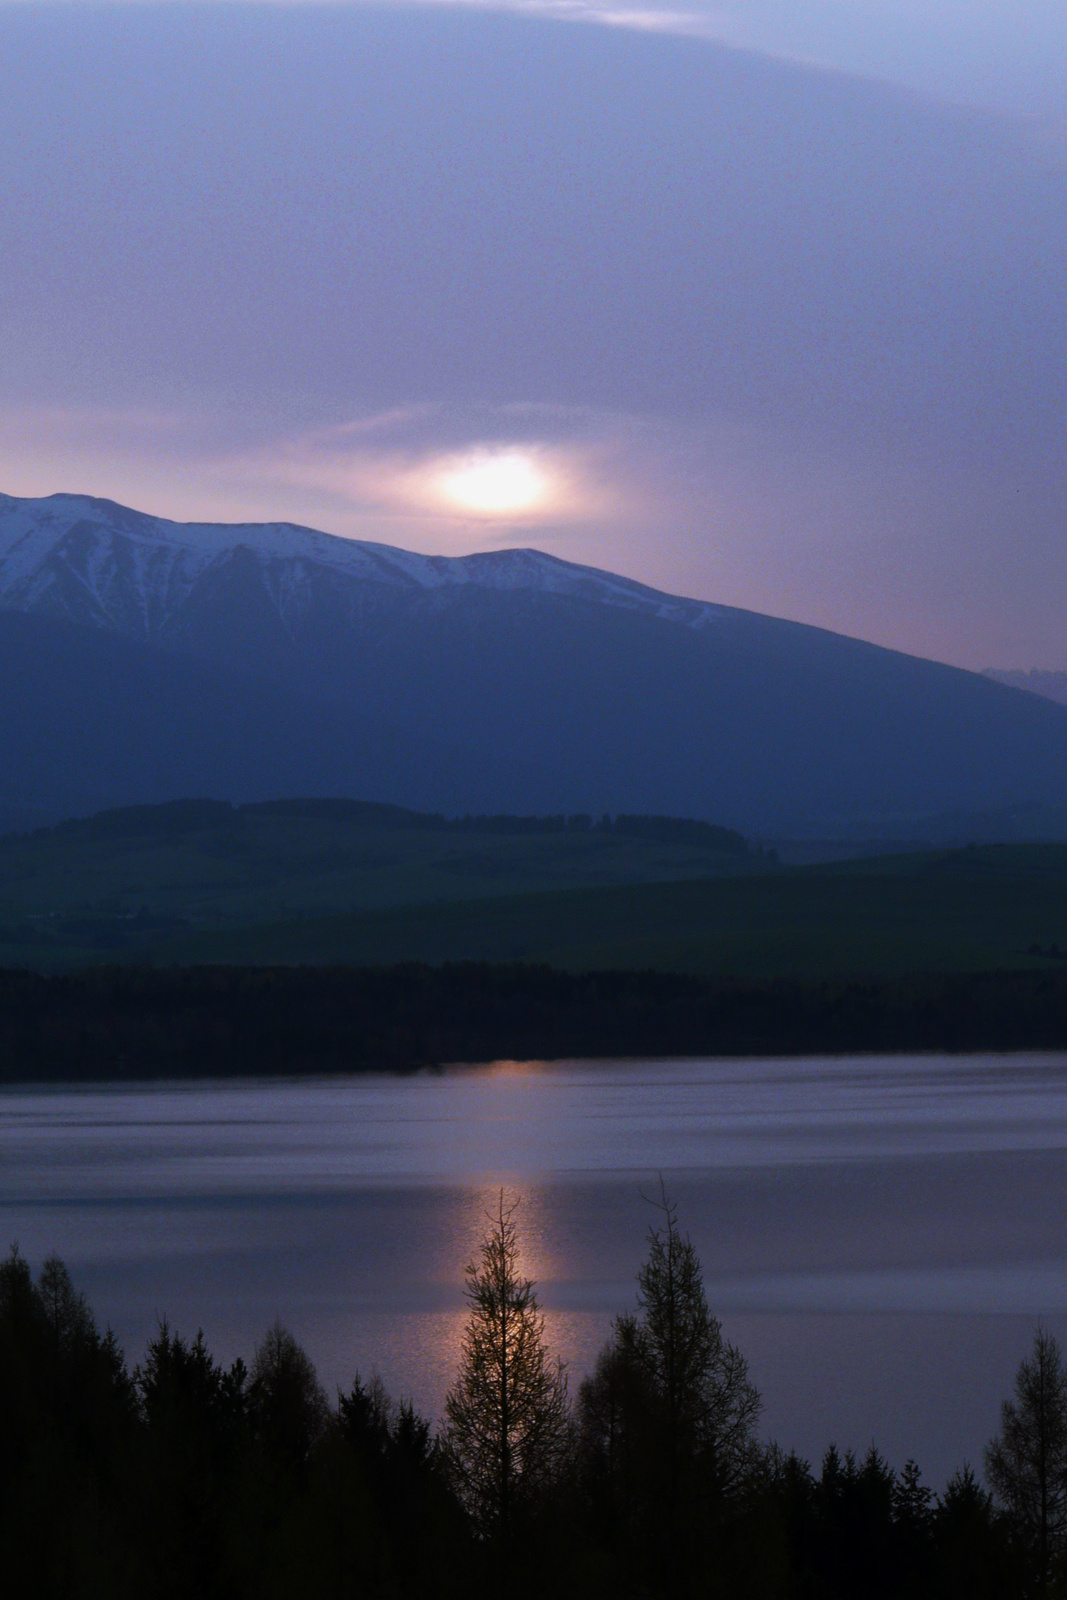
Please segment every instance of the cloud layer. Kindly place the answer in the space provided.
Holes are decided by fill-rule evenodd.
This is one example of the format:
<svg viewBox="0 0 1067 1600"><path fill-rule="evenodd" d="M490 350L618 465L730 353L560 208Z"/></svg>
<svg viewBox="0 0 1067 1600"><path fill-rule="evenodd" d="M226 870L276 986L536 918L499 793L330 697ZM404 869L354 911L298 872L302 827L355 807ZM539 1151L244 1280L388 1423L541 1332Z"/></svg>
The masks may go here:
<svg viewBox="0 0 1067 1600"><path fill-rule="evenodd" d="M89 489L168 515L290 517L354 535L451 550L519 539L677 589L803 618L970 665L1064 665L1060 595L1065 585L1063 460L1067 174L1058 145L1011 122L857 80L658 31L567 27L550 20L462 9L55 8L0 9L0 51L15 63L0 110L0 211L10 220L0 270L1 487L16 494ZM553 491L501 519L438 495L442 473L505 451L537 462Z"/></svg>

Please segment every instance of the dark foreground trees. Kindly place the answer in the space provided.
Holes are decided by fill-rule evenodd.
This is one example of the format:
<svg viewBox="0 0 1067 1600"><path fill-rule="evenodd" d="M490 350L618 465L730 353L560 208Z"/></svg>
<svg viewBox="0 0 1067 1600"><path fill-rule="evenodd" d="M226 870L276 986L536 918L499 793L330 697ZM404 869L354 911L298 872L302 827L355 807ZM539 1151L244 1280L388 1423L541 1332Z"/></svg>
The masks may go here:
<svg viewBox="0 0 1067 1600"><path fill-rule="evenodd" d="M1067 1593L1067 1372L1057 1341L1043 1329L1037 1330L1030 1358L1023 1360L1016 1375L1014 1398L1003 1403L1000 1432L985 1451L986 1474L994 1494L1007 1512L1029 1593L1042 1596Z"/></svg>
<svg viewBox="0 0 1067 1600"><path fill-rule="evenodd" d="M720 1323L708 1307L699 1260L690 1239L679 1231L676 1206L662 1190L658 1206L662 1221L649 1229L649 1255L638 1275L638 1313L617 1317L612 1338L600 1354L594 1375L581 1385L579 1400L583 1464L587 1485L606 1532L629 1551L628 1560L646 1563L649 1588L679 1595L698 1587L722 1555L722 1530L759 1477L764 1457L754 1435L762 1404L739 1351L724 1339Z"/></svg>
<svg viewBox="0 0 1067 1600"><path fill-rule="evenodd" d="M125 1463L136 1438L134 1393L114 1339L99 1334L84 1299L76 1293L61 1261L47 1260L35 1285L26 1261L14 1250L0 1268L0 1591L15 1596L55 1596L128 1591L129 1556L120 1486L126 1475Z"/></svg>
<svg viewBox="0 0 1067 1600"><path fill-rule="evenodd" d="M468 1335L442 1435L371 1378L328 1400L305 1351L280 1323L269 1330L249 1361L221 1366L201 1335L188 1339L162 1322L133 1373L56 1258L35 1277L16 1251L0 1264L0 1594L7 1600L452 1600L489 1592L515 1600L845 1600L1046 1600L1064 1593L1067 1489L1064 1365L1054 1341L1039 1333L986 1461L995 1500L966 1467L935 1498L912 1462L896 1474L873 1447L860 1458L830 1447L818 1469L757 1440L758 1394L707 1303L696 1255L665 1195L640 1276L637 1312L619 1318L593 1376L581 1386L576 1427L571 1423L562 1372L547 1350L532 1283L522 1275L515 1218L501 1203L470 1272Z"/></svg>
<svg viewBox="0 0 1067 1600"><path fill-rule="evenodd" d="M35 1281L25 1260L15 1251L0 1266L0 1594L7 1600L259 1600L420 1599L431 1592L447 1600L466 1592L464 1576L474 1549L474 1539L448 1485L427 1428L407 1408L381 1403L374 1427L361 1426L367 1392L357 1383L336 1409L328 1404L307 1355L280 1324L268 1331L248 1371L241 1360L225 1369L212 1358L201 1335L190 1341L162 1323L132 1375L110 1334L101 1334L61 1262L49 1260Z"/></svg>

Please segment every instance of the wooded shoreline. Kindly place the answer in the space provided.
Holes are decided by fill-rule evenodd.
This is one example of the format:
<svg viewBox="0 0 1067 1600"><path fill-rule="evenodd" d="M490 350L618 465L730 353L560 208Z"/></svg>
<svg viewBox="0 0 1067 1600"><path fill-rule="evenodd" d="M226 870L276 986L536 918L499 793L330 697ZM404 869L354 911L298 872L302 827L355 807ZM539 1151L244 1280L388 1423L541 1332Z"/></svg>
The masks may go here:
<svg viewBox="0 0 1067 1600"><path fill-rule="evenodd" d="M388 967L102 967L49 976L11 969L0 971L0 1081L7 1083L224 1077L411 1071L451 1064L521 1059L1067 1050L1067 970L924 974L904 978L735 980L646 971L572 973L541 966L468 962L439 966L411 963Z"/></svg>

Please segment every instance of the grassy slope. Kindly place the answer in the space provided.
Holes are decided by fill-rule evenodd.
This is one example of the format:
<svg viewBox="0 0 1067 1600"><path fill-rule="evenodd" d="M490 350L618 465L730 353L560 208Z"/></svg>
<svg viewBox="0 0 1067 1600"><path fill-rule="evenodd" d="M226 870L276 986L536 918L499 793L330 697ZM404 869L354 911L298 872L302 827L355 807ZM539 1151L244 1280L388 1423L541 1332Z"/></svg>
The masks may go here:
<svg viewBox="0 0 1067 1600"><path fill-rule="evenodd" d="M208 826L98 837L90 827L0 839L0 964L43 966L129 958L130 952L161 943L162 930L150 928L151 920L182 919L195 931L219 933L249 925L374 912L388 907L432 905L565 889L700 878L761 868L757 857L747 860L700 846L661 843L603 833L492 834L363 825L348 819L242 813ZM144 912L149 925L139 926L130 919Z"/></svg>
<svg viewBox="0 0 1067 1600"><path fill-rule="evenodd" d="M615 886L385 910L363 915L300 919L153 943L156 960L257 963L381 962L460 959L544 961L574 969L625 967L736 975L894 973L1047 966L1048 958L1028 955L1031 944L1067 946L1067 846L992 846L974 850L899 856L734 879Z"/></svg>
<svg viewBox="0 0 1067 1600"><path fill-rule="evenodd" d="M56 832L0 838L0 917L139 910L213 920L248 921L289 912L313 914L584 885L686 878L739 871L738 858L710 850L593 832L506 835L370 828L325 818L242 817L235 825L156 836L145 834L100 839Z"/></svg>
<svg viewBox="0 0 1067 1600"><path fill-rule="evenodd" d="M158 962L315 963L461 959L544 961L574 969L643 967L736 976L870 974L1043 966L1048 960L1027 955L1030 945L1067 947L1067 845L1011 845L900 855L773 872L703 849L602 834L481 834L364 826L347 819L242 814L210 826L97 838L88 829L0 840L0 964L44 968L148 957ZM149 915L140 927L129 918L143 907Z"/></svg>

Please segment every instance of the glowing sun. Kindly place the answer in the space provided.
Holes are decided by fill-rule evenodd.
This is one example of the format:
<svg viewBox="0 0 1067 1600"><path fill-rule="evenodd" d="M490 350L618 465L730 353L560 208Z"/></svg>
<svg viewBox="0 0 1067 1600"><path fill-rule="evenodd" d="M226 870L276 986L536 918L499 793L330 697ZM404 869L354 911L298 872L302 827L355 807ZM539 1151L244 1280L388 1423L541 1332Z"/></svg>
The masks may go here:
<svg viewBox="0 0 1067 1600"><path fill-rule="evenodd" d="M493 516L517 515L537 510L549 499L552 481L533 455L517 450L496 452L483 452L453 461L437 478L437 487L444 499L458 511Z"/></svg>

